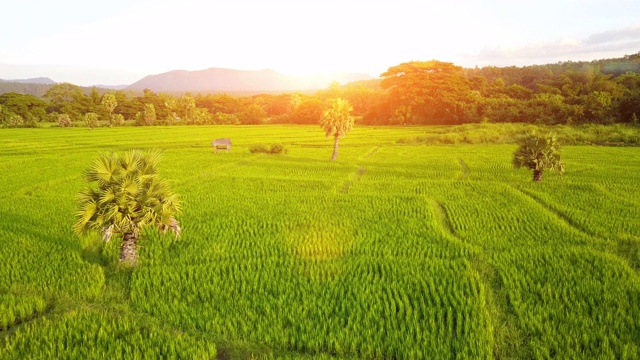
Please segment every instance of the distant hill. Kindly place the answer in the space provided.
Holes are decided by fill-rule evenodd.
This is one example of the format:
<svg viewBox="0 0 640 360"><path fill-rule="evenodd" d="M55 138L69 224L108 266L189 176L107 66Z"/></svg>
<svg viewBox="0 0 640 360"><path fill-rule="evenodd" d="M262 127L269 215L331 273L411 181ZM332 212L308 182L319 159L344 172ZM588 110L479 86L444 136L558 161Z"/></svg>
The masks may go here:
<svg viewBox="0 0 640 360"><path fill-rule="evenodd" d="M31 95L38 97L43 98L45 94L52 86L57 84L56 82L50 83L41 83L19 82L12 80L0 80L0 94L12 92ZM95 87L100 95L117 90L123 89L128 85L117 86L97 85ZM88 87L79 86L85 95L90 95L94 87L94 86Z"/></svg>
<svg viewBox="0 0 640 360"><path fill-rule="evenodd" d="M110 85L98 84L100 85L96 85L92 86L95 87L98 89L118 90L122 90L127 88L130 85Z"/></svg>
<svg viewBox="0 0 640 360"><path fill-rule="evenodd" d="M127 87L126 90L136 90L149 89L154 91L171 92L219 92L223 91L234 92L264 92L287 91L319 89L324 89L333 81L344 83L356 81L373 79L373 77L365 74L343 73L320 74L309 76L291 76L282 74L272 70L240 70L217 68L208 68L210 69L195 71L177 70L155 75L150 75Z"/></svg>
<svg viewBox="0 0 640 360"><path fill-rule="evenodd" d="M47 77L36 77L38 78L20 79L16 79L4 80L0 79L0 81L4 82L8 82L24 84L39 84L52 85L57 83L51 79Z"/></svg>
<svg viewBox="0 0 640 360"><path fill-rule="evenodd" d="M47 90L54 85L48 84L19 83L13 82L9 82L0 80L0 94L12 92L23 94L33 95L37 97L43 97Z"/></svg>

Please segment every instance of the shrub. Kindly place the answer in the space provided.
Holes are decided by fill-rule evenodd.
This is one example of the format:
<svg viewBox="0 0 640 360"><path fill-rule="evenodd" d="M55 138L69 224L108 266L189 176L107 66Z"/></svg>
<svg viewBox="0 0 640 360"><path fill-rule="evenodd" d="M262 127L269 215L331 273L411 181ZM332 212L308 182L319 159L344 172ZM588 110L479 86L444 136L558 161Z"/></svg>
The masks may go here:
<svg viewBox="0 0 640 360"><path fill-rule="evenodd" d="M269 152L272 154L277 154L286 153L286 150L282 144L273 144Z"/></svg>
<svg viewBox="0 0 640 360"><path fill-rule="evenodd" d="M262 144L258 144L260 145L254 145L250 147L249 151L252 153L278 154L287 153L287 149L281 144L274 144L269 147Z"/></svg>
<svg viewBox="0 0 640 360"><path fill-rule="evenodd" d="M61 127L72 127L73 125L70 118L68 114L60 114L58 117L58 125Z"/></svg>
<svg viewBox="0 0 640 360"><path fill-rule="evenodd" d="M267 147L265 145L259 144L261 145L254 145L250 147L249 151L252 153L267 153L268 151Z"/></svg>
<svg viewBox="0 0 640 360"><path fill-rule="evenodd" d="M24 119L19 115L11 115L6 123L7 128L8 127L23 127L24 125Z"/></svg>
<svg viewBox="0 0 640 360"><path fill-rule="evenodd" d="M240 123L240 122L237 115L235 114L229 114L221 112L217 112L213 115L212 120L213 124L230 125L235 125Z"/></svg>
<svg viewBox="0 0 640 360"><path fill-rule="evenodd" d="M98 126L98 117L97 113L89 112L85 114L84 119L85 125L91 129L92 129Z"/></svg>
<svg viewBox="0 0 640 360"><path fill-rule="evenodd" d="M113 114L112 121L112 125L115 126L123 126L125 122L124 117L122 114Z"/></svg>

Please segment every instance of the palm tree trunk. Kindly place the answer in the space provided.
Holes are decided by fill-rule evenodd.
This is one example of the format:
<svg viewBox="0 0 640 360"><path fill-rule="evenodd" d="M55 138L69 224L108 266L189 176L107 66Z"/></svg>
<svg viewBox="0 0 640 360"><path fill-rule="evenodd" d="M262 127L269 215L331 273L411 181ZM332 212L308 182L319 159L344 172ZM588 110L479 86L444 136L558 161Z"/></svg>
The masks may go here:
<svg viewBox="0 0 640 360"><path fill-rule="evenodd" d="M121 246L120 255L120 263L128 263L132 266L135 266L137 261L137 236L133 232L129 232L124 234Z"/></svg>
<svg viewBox="0 0 640 360"><path fill-rule="evenodd" d="M542 181L542 170L533 170L533 181Z"/></svg>
<svg viewBox="0 0 640 360"><path fill-rule="evenodd" d="M338 148L339 140L339 136L335 136L334 145L333 153L332 158L332 160L336 160L338 155Z"/></svg>

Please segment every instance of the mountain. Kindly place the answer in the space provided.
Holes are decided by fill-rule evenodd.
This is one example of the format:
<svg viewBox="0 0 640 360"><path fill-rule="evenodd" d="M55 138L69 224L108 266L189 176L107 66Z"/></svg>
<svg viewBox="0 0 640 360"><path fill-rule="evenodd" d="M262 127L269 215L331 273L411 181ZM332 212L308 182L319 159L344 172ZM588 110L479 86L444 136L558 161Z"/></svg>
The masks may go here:
<svg viewBox="0 0 640 360"><path fill-rule="evenodd" d="M43 97L46 92L53 85L49 84L25 83L11 82L3 80L0 80L0 94L8 93L13 92L21 94L27 94L32 95L38 97Z"/></svg>
<svg viewBox="0 0 640 360"><path fill-rule="evenodd" d="M20 79L0 80L0 81L4 82L8 82L26 84L39 84L52 85L57 83L51 79L47 77L37 77L39 78Z"/></svg>
<svg viewBox="0 0 640 360"><path fill-rule="evenodd" d="M234 92L246 91L255 92L266 92L321 89L326 88L333 81L344 83L356 81L373 79L373 77L365 74L345 73L339 73L321 74L309 76L295 76L285 75L269 69L261 70L239 70L219 68L208 68L210 69L194 71L177 70L155 75L147 76L127 87L126 90L137 90L148 89L158 92L185 92L189 91L198 92L219 92L223 91Z"/></svg>

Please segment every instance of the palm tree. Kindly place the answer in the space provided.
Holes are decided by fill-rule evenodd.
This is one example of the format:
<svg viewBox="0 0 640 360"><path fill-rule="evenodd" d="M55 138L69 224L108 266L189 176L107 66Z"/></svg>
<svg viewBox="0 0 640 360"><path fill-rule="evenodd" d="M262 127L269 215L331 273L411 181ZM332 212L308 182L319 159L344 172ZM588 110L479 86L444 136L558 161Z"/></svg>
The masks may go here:
<svg viewBox="0 0 640 360"><path fill-rule="evenodd" d="M109 124L110 128L112 126L113 112L115 108L117 105L117 100L114 94L112 93L108 93L104 95L103 96L101 102L102 106L109 112Z"/></svg>
<svg viewBox="0 0 640 360"><path fill-rule="evenodd" d="M148 226L157 226L164 234L168 230L172 231L176 237L180 235L180 226L175 217L180 210L180 204L175 194L171 191L167 182L159 177L156 168L161 156L158 151L143 152L139 150L131 150L121 155L116 153L102 154L83 175L90 185L78 194L78 207L74 229L77 234L83 234L89 231L101 231L104 240L108 242L114 234L123 234L120 252L120 261L136 266L137 258L137 241L142 229Z"/></svg>
<svg viewBox="0 0 640 360"><path fill-rule="evenodd" d="M334 138L334 148L332 157L332 161L336 159L338 155L339 136L345 136L348 131L352 130L355 118L351 114L353 109L349 102L341 98L330 99L331 108L325 111L321 120L320 121L320 125L325 131L326 137L333 136Z"/></svg>
<svg viewBox="0 0 640 360"><path fill-rule="evenodd" d="M543 171L548 170L557 171L563 174L564 170L564 165L560 159L560 146L555 135L550 133L543 135L535 133L529 133L520 139L518 148L514 155L513 161L513 165L517 168L525 167L533 170L533 181L541 181Z"/></svg>

